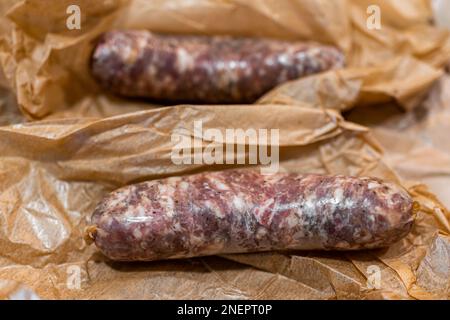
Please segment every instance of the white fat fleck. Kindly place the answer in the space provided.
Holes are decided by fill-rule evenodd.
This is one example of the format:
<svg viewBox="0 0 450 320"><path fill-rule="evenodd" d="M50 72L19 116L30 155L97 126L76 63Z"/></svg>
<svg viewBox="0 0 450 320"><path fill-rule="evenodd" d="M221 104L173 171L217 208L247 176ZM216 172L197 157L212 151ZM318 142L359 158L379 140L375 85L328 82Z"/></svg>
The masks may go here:
<svg viewBox="0 0 450 320"><path fill-rule="evenodd" d="M181 229L181 224L179 222L175 222L177 223L173 224L173 229L176 231L180 231Z"/></svg>
<svg viewBox="0 0 450 320"><path fill-rule="evenodd" d="M289 56L286 54L282 54L278 56L278 62L283 65L289 65L291 62Z"/></svg>
<svg viewBox="0 0 450 320"><path fill-rule="evenodd" d="M240 196L234 196L232 201L233 205L236 209L237 211L241 211L245 210L245 203Z"/></svg>
<svg viewBox="0 0 450 320"><path fill-rule="evenodd" d="M128 63L133 63L136 57L136 54L134 49L130 46L123 46L123 52L122 50L123 59Z"/></svg>
<svg viewBox="0 0 450 320"><path fill-rule="evenodd" d="M394 202L392 196L388 196L387 199L387 204L389 207L394 206Z"/></svg>
<svg viewBox="0 0 450 320"><path fill-rule="evenodd" d="M343 188L338 187L334 192L334 196L333 199L335 204L338 204L342 202L344 198L344 192Z"/></svg>
<svg viewBox="0 0 450 320"><path fill-rule="evenodd" d="M148 40L148 38L144 37L137 37L137 42L139 47L142 48L146 46L147 46Z"/></svg>
<svg viewBox="0 0 450 320"><path fill-rule="evenodd" d="M267 233L267 232L266 228L260 227L257 230L256 234L256 238L259 239L263 238Z"/></svg>
<svg viewBox="0 0 450 320"><path fill-rule="evenodd" d="M306 208L315 208L316 202L316 198L315 194L311 194L313 195L308 196L307 201L306 199L305 204Z"/></svg>
<svg viewBox="0 0 450 320"><path fill-rule="evenodd" d="M237 67L237 63L234 61L230 61L228 65L229 68L231 69L235 69Z"/></svg>
<svg viewBox="0 0 450 320"><path fill-rule="evenodd" d="M370 208L371 204L371 203L369 199L365 198L363 201L363 206L366 208Z"/></svg>
<svg viewBox="0 0 450 320"><path fill-rule="evenodd" d="M297 216L297 215L293 214L293 213L289 215L286 219L286 221L289 227L293 227L297 225L298 225L299 221L298 217Z"/></svg>
<svg viewBox="0 0 450 320"><path fill-rule="evenodd" d="M336 188L333 195L332 202L335 207L337 206L344 201L344 189L340 188Z"/></svg>
<svg viewBox="0 0 450 320"><path fill-rule="evenodd" d="M305 60L306 56L306 55L302 50L300 53L299 51L296 55L296 58L300 61L301 61Z"/></svg>
<svg viewBox="0 0 450 320"><path fill-rule="evenodd" d="M220 73L220 83L227 84L234 83L238 81L239 75L238 77L238 72L234 72L236 71L232 70L236 68L236 64L235 62L231 62L228 64L229 68L226 68L226 66L223 62L219 65L221 65L221 67L217 66L217 69L222 70L220 69L225 69L224 71Z"/></svg>
<svg viewBox="0 0 450 320"><path fill-rule="evenodd" d="M166 186L162 184L159 184L158 186L161 203L161 204L165 210L164 209L165 214L169 217L173 217L175 209L174 196L175 189L171 186Z"/></svg>
<svg viewBox="0 0 450 320"><path fill-rule="evenodd" d="M124 217L123 222L126 224L134 223L147 222L153 219L152 218L151 216L127 216L129 217Z"/></svg>
<svg viewBox="0 0 450 320"><path fill-rule="evenodd" d="M180 182L179 187L183 190L187 190L189 187L189 183L185 181L181 181L183 182Z"/></svg>
<svg viewBox="0 0 450 320"><path fill-rule="evenodd" d="M139 244L141 248L141 249L146 250L147 248L147 243L145 241L141 241Z"/></svg>
<svg viewBox="0 0 450 320"><path fill-rule="evenodd" d="M157 187L158 185L158 190L160 195L164 195L164 194L168 188L163 184L158 184Z"/></svg>
<svg viewBox="0 0 450 320"><path fill-rule="evenodd" d="M96 51L95 49L94 57L96 58L100 57L100 58L104 56L108 56L110 54L111 50L109 47L105 46L100 46ZM19 127L19 125L15 126L18 127Z"/></svg>
<svg viewBox="0 0 450 320"><path fill-rule="evenodd" d="M344 202L344 206L348 208L356 206L355 205L355 200L351 197L347 198L345 198Z"/></svg>
<svg viewBox="0 0 450 320"><path fill-rule="evenodd" d="M223 183L219 180L217 179L213 179L212 182L218 190L220 190L225 191L230 189Z"/></svg>
<svg viewBox="0 0 450 320"><path fill-rule="evenodd" d="M372 182L374 181L370 182L369 181L368 188L370 190L374 189L380 186L378 182Z"/></svg>
<svg viewBox="0 0 450 320"><path fill-rule="evenodd" d="M167 197L166 200L166 209L165 213L166 213L168 217L173 217L175 212L174 213L175 209L174 201L171 197Z"/></svg>
<svg viewBox="0 0 450 320"><path fill-rule="evenodd" d="M192 68L193 64L194 64L194 60L191 54L188 53L185 49L179 48L177 51L177 65L179 69L180 72L183 72L187 70L188 69Z"/></svg>
<svg viewBox="0 0 450 320"><path fill-rule="evenodd" d="M265 64L268 66L274 66L275 64L275 62L273 58L268 58L267 60L266 58Z"/></svg>
<svg viewBox="0 0 450 320"><path fill-rule="evenodd" d="M204 202L204 206L209 209L213 212L215 216L220 218L224 217L224 214L216 204L209 200L208 200Z"/></svg>
<svg viewBox="0 0 450 320"><path fill-rule="evenodd" d="M274 209L276 212L289 210L296 209L300 206L299 205L297 202L290 202L282 204L277 203Z"/></svg>
<svg viewBox="0 0 450 320"><path fill-rule="evenodd" d="M140 239L142 236L142 232L137 228L136 227L133 231L133 235L136 239Z"/></svg>
<svg viewBox="0 0 450 320"><path fill-rule="evenodd" d="M225 67L226 67L224 62L222 61L217 61L215 65L217 69L225 69Z"/></svg>

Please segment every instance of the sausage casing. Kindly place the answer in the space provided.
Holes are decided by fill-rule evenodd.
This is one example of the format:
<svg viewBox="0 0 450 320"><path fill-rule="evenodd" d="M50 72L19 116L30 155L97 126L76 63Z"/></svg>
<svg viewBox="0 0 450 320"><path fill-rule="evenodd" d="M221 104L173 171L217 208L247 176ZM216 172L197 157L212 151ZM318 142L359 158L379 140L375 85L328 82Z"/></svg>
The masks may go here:
<svg viewBox="0 0 450 320"><path fill-rule="evenodd" d="M361 178L341 176L308 175L281 173L264 175L252 170L226 170L145 182L125 187L112 192L98 204L92 218L95 231L91 234L98 248L109 258L115 260L153 260L191 257L218 254L275 250L302 249L347 250L386 247L407 235L413 225L413 201L405 190L394 184L374 178Z"/></svg>
<svg viewBox="0 0 450 320"><path fill-rule="evenodd" d="M116 94L131 97L143 97L171 102L216 103L251 103L274 87L289 80L343 66L345 58L340 51L333 47L309 43L252 38L236 38L224 36L187 36L161 35L142 30L130 30L126 31L110 31L103 35L94 50L91 63L92 74L104 88Z"/></svg>

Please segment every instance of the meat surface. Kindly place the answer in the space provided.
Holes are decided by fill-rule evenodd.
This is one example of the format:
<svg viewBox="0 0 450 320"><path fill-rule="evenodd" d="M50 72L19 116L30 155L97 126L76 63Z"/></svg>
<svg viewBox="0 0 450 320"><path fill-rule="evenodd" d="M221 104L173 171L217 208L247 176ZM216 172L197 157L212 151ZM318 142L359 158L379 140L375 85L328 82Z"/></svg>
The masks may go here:
<svg viewBox="0 0 450 320"><path fill-rule="evenodd" d="M224 36L189 36L161 35L142 30L129 30L127 31L111 31L104 34L99 41L93 53L91 63L92 73L104 89L116 94L129 97L143 97L171 102L216 103L251 103L276 86L286 81L344 66L344 55L334 47L302 42L293 42L256 38L236 38Z"/></svg>
<svg viewBox="0 0 450 320"><path fill-rule="evenodd" d="M376 178L293 174L283 173L264 175L252 170L226 170L145 182L125 187L112 192L99 203L92 217L91 235L99 249L112 260L155 260L232 253L298 249L350 250L383 247L388 246L407 235L413 224L413 201L405 190L391 182L384 182Z"/></svg>

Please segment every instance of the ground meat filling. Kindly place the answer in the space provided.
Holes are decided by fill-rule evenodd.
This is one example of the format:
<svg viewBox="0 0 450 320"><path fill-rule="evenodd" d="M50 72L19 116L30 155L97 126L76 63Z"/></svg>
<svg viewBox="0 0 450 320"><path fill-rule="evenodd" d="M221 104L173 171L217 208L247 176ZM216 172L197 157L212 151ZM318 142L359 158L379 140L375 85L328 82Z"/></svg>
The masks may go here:
<svg viewBox="0 0 450 320"><path fill-rule="evenodd" d="M348 250L383 247L391 244L405 236L411 229L413 221L413 202L407 192L396 185L373 178L361 178L340 176L306 175L282 173L263 175L253 170L230 170L219 172L212 172L141 183L119 189L107 196L97 207L91 220L96 226L95 242L102 252L113 260L150 260L187 257L229 253L295 249L343 249Z"/></svg>
<svg viewBox="0 0 450 320"><path fill-rule="evenodd" d="M284 82L312 74L344 66L344 55L336 48L316 44L252 38L235 38L224 36L176 36L160 35L145 31L108 31L100 39L92 55L91 67L93 75L105 89L117 94L130 97L142 97L175 102L226 103L252 103L269 90Z"/></svg>

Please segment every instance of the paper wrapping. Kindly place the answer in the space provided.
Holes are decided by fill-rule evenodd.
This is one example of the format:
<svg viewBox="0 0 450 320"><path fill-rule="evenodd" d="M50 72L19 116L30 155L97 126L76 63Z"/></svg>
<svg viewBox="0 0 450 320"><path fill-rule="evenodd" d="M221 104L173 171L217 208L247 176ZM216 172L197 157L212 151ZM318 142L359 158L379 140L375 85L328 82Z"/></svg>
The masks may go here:
<svg viewBox="0 0 450 320"><path fill-rule="evenodd" d="M0 128L2 190L0 202L2 216L0 278L21 282L33 288L38 296L44 298L324 298L412 298L417 290L423 297L446 298L448 282L436 282L431 289L418 286L416 268L434 266L431 276L447 279L448 258L429 251L432 246L440 246L440 250L449 250L448 231L439 222L438 213L448 220L448 213L433 197L410 188L415 196L423 205L412 233L404 240L385 250L355 253L331 253L309 252L255 254L146 263L111 263L99 254L95 248L84 243L82 236L95 204L108 192L120 186L139 181L201 170L216 170L216 166L180 166L172 164L170 157L170 133L175 125L180 125L194 134L193 121L204 118L204 127L280 128L280 170L287 171L376 176L397 181L397 176L384 162L378 145L364 128L345 121L337 112L293 105L267 105L246 106L182 106L156 109L108 118L49 120ZM369 291L364 274L373 265L380 267L382 288ZM81 286L79 290L69 289L67 283L74 265L80 268Z"/></svg>
<svg viewBox="0 0 450 320"><path fill-rule="evenodd" d="M394 143L404 127L392 128L393 136L383 136L386 123L370 124L364 110L390 116L401 108L402 119L420 111L431 86L435 99L446 90L435 81L443 76L443 67L450 57L448 32L429 25L432 13L429 1L369 1L382 9L383 29L369 32L364 27L368 1L210 1L112 1L95 1L36 1L6 2L0 10L7 13L0 26L6 32L0 43L0 61L3 67L0 142L0 298L89 299L449 299L450 283L450 216L444 205L448 198L442 185L447 181L444 174L440 185L430 182L438 173L410 175L424 164L416 161L409 168L401 156L428 159L412 134L408 146ZM183 126L192 137L194 120L202 120L204 128L255 128L280 129L280 170L284 171L376 176L403 184L421 205L413 231L408 237L387 249L356 252L279 252L231 255L142 263L119 263L109 261L83 240L83 232L98 201L112 189L135 182L202 171L226 169L233 166L174 165L170 159L172 131ZM296 40L314 40L338 46L347 54L348 68L293 81L275 89L253 105L159 107L142 101L129 101L110 96L99 89L89 74L88 62L94 39L103 32L113 28L143 28L161 32L263 36ZM67 30L65 23L67 5L79 3L82 13L82 30ZM442 162L431 164L435 171ZM433 145L434 151L446 145ZM430 94L429 105L436 105ZM413 134L420 135L418 126ZM432 191L423 182L431 185Z"/></svg>

